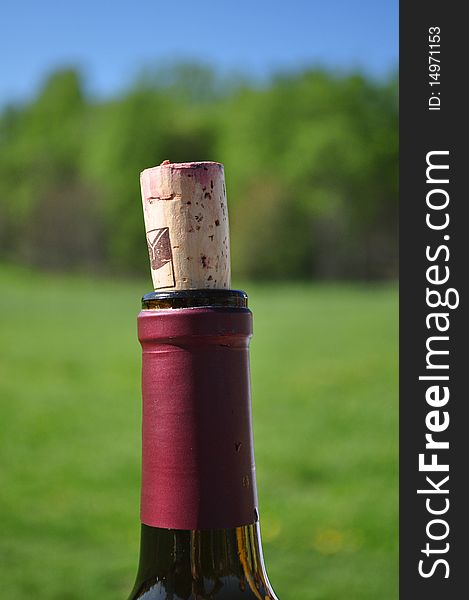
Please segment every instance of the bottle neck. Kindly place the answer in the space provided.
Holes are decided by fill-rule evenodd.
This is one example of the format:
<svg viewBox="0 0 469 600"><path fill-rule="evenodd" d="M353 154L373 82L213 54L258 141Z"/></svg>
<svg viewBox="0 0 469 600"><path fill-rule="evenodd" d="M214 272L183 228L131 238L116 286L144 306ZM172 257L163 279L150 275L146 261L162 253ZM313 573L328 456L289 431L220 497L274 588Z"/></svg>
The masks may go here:
<svg viewBox="0 0 469 600"><path fill-rule="evenodd" d="M228 529L198 530L173 530L154 528L142 524L140 562L136 583L130 599L144 598L151 600L171 598L184 600L217 598L224 599L275 599L266 575L263 561L258 524Z"/></svg>
<svg viewBox="0 0 469 600"><path fill-rule="evenodd" d="M230 290L188 290L175 292L154 292L143 297L143 309L139 316L139 336L142 346L143 437L141 528L141 552L137 580L129 600L236 600L241 599L276 600L264 568L258 521L256 485L252 441L248 346L251 333L251 314L247 309L246 293Z"/></svg>
<svg viewBox="0 0 469 600"><path fill-rule="evenodd" d="M249 343L252 332L252 315L247 308L220 304L221 300L246 296L238 292L216 290L216 304L194 306L196 298L191 299L192 307L147 309L141 311L138 318L138 333L142 348L142 393L143 401L141 522L152 527L183 530L232 528L255 523L257 519L257 497L252 436L249 368ZM174 292L171 301L180 301L182 292ZM205 303L211 296L203 289Z"/></svg>

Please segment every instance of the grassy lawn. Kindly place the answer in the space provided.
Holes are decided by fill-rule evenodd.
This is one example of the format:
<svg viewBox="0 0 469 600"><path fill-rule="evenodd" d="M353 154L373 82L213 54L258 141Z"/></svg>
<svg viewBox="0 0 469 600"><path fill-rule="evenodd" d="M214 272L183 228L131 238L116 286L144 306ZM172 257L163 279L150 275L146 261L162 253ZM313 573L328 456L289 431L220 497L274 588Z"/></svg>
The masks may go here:
<svg viewBox="0 0 469 600"><path fill-rule="evenodd" d="M0 597L12 599L59 600L124 600L132 585L138 556L140 449L140 350L135 333L140 294L149 290L150 282L117 282L43 275L2 267L0 273ZM269 576L281 600L395 600L397 596L397 293L394 287L335 285L258 286L246 285L254 313L255 334L252 344L253 405L261 521Z"/></svg>

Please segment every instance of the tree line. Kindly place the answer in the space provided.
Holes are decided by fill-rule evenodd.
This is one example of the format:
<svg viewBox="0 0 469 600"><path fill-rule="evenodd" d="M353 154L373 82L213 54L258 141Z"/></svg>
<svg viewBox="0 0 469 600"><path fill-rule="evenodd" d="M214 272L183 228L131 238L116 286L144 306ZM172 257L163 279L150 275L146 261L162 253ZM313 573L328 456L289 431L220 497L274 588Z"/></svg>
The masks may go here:
<svg viewBox="0 0 469 600"><path fill-rule="evenodd" d="M233 273L240 278L267 279L355 278L373 279L394 277L397 273L398 139L397 81L394 76L378 81L359 73L337 74L318 69L279 75L261 84L239 79L225 80L211 70L195 65L180 65L144 73L127 91L107 100L97 99L88 94L80 73L72 68L52 73L32 101L4 107L0 115L0 259L52 269L107 271L138 275L147 271L146 245L140 200L139 171L164 161L216 160L225 164L232 237Z"/></svg>

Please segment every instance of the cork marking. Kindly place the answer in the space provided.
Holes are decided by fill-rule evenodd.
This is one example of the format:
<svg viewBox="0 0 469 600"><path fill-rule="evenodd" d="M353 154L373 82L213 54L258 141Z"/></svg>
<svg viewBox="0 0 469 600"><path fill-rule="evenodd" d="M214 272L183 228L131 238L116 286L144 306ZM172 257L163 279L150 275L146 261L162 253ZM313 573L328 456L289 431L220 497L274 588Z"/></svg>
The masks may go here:
<svg viewBox="0 0 469 600"><path fill-rule="evenodd" d="M171 244L168 227L149 230L147 233L147 243L152 271L162 271L158 273L158 279L161 284L156 289L175 287L175 280Z"/></svg>

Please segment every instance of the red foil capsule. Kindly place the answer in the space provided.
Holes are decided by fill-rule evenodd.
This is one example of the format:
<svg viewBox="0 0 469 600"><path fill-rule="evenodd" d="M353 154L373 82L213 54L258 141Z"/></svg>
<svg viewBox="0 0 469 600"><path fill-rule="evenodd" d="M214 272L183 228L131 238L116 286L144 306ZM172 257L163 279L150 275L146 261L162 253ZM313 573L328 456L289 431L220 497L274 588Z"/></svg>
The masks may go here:
<svg viewBox="0 0 469 600"><path fill-rule="evenodd" d="M143 397L141 522L152 527L192 530L196 529L231 528L254 523L257 519L257 499L252 434L249 365L249 343L252 332L252 315L248 309L205 308L142 310L138 317L138 333L143 352L142 369L142 393Z"/></svg>

